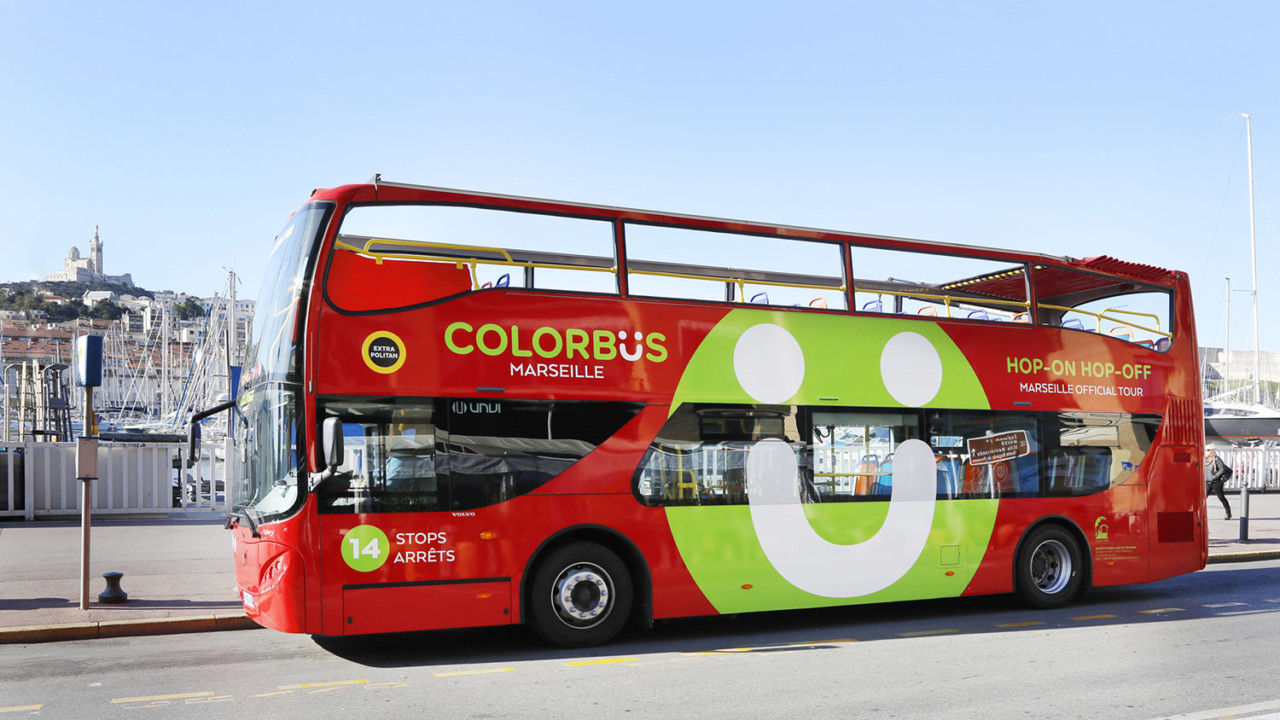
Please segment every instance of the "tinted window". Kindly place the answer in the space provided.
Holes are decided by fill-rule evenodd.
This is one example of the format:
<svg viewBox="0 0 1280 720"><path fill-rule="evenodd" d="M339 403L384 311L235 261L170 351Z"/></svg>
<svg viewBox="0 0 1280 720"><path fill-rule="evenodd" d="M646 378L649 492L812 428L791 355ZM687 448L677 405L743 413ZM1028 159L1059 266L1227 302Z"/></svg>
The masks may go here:
<svg viewBox="0 0 1280 720"><path fill-rule="evenodd" d="M934 454L937 495L940 499L1076 495L1100 492L1126 480L1143 460L1160 425L1160 416L1082 412L1042 413L975 410L913 410L861 408L810 408L790 406L721 406L688 404L680 407L664 425L634 475L634 493L647 505L711 505L748 503L747 456L753 446L764 439L786 442L796 455L797 494L802 502L885 501L892 495L894 452L907 439L927 442Z"/></svg>
<svg viewBox="0 0 1280 720"><path fill-rule="evenodd" d="M322 416L338 416L343 422L345 455L340 474L321 489L321 508L327 512L463 511L499 503L541 487L607 440L638 412L640 404L467 399L341 398L323 402Z"/></svg>

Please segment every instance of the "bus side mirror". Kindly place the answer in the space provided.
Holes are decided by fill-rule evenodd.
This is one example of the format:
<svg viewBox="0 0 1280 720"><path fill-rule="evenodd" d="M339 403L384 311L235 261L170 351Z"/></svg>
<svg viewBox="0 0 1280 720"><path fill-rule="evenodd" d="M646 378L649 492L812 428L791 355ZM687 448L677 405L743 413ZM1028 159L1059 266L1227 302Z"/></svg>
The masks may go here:
<svg viewBox="0 0 1280 720"><path fill-rule="evenodd" d="M328 417L323 420L322 427L322 446L327 470L333 470L342 464L344 457L344 445L341 420L336 417Z"/></svg>
<svg viewBox="0 0 1280 720"><path fill-rule="evenodd" d="M189 422L187 430L187 448L186 467L190 468L194 466L197 460L200 448L201 440L200 427L197 422Z"/></svg>

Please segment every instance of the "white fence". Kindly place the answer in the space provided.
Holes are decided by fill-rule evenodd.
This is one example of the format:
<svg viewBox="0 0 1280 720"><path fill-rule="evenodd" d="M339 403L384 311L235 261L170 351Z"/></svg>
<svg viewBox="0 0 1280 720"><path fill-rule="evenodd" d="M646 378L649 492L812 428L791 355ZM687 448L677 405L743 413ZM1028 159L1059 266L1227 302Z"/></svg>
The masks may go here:
<svg viewBox="0 0 1280 720"><path fill-rule="evenodd" d="M91 508L94 514L166 514L176 512L225 512L225 447L204 445L196 467L185 468L186 447L182 444L168 443L100 442L98 454L98 479L91 481ZM0 519L13 518L33 520L39 517L78 516L83 492L81 481L76 478L76 443L23 442L19 443L0 443Z"/></svg>
<svg viewBox="0 0 1280 720"><path fill-rule="evenodd" d="M1247 485L1251 492L1280 490L1280 447L1223 448L1218 446L1217 453L1233 470L1233 475L1225 486L1227 490L1238 490Z"/></svg>

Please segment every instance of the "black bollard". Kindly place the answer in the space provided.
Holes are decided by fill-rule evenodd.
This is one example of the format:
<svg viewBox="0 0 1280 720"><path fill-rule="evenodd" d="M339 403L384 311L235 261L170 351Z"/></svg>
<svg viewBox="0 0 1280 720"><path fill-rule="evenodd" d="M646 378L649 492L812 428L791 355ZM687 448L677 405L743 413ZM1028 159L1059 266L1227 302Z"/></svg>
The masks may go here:
<svg viewBox="0 0 1280 720"><path fill-rule="evenodd" d="M1249 492L1247 480L1242 486L1240 498L1239 537L1240 541L1249 541Z"/></svg>
<svg viewBox="0 0 1280 720"><path fill-rule="evenodd" d="M106 588L98 597L98 602L111 604L126 602L128 598L127 594L120 588L120 583L123 573L119 572L108 572L103 574L107 584Z"/></svg>

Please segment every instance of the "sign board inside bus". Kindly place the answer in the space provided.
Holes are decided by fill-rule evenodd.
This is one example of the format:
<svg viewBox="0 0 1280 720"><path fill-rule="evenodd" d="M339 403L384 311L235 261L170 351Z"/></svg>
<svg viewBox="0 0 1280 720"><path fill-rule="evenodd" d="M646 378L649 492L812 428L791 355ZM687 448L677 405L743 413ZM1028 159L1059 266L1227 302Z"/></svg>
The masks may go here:
<svg viewBox="0 0 1280 720"><path fill-rule="evenodd" d="M993 435L971 438L966 441L967 448L970 456L969 463L973 465L980 465L991 464L1006 461L1029 454L1030 448L1027 431L1023 430L1017 430Z"/></svg>

